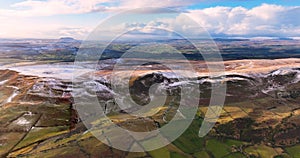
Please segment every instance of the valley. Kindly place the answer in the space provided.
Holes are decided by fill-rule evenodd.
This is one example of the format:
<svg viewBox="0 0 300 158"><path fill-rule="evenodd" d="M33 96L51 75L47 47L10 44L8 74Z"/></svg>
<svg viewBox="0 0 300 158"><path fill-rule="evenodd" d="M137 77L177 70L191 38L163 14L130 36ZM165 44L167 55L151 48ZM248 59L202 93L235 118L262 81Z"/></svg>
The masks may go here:
<svg viewBox="0 0 300 158"><path fill-rule="evenodd" d="M112 66L117 60L107 60L99 63L100 69L94 71L84 68L83 76L92 76L97 78L92 84L100 103L111 120L119 126L126 129L136 131L149 131L157 129L166 124L173 117L177 110L176 99L178 95L175 90L181 86L194 84L199 85L201 93L198 112L188 130L171 144L158 150L141 153L135 153L125 152L111 148L97 140L83 124L72 105L73 101L71 91L76 88L69 78L58 77L62 74L46 73L54 76L42 76L44 70L48 72L52 69L38 69L39 65L33 65L32 70L28 67L21 73L9 69L1 70L0 82L1 96L0 119L1 123L0 132L0 155L8 157L52 157L59 154L64 157L71 157L75 155L79 157L171 157L257 157L297 157L300 141L299 133L300 129L300 107L299 103L300 95L299 87L300 65L300 59L261 60L238 60L225 62L225 75L222 80L227 83L226 101L217 123L207 136L201 138L197 136L207 109L210 90L214 79L204 77L209 75L204 62L193 60L192 65L197 71L199 77L195 79L190 83L180 83L165 69L156 64L151 66L145 65L136 70L131 78L133 96L138 99L139 103L144 104L150 101L146 92L152 84L163 82L165 86L163 90L167 90L171 92L166 103L155 109L156 113L150 117L139 117L126 114L115 103L109 81L112 70ZM120 74L120 83L127 77L126 66ZM139 59L127 60L134 63L144 62ZM34 70L42 75L25 74L27 73ZM185 62L175 61L184 68ZM101 118L92 125L101 124ZM121 143L123 138L116 137ZM108 128L105 124L100 127ZM60 72L54 68L53 72ZM135 89L138 84L139 89ZM174 63L171 59L169 62Z"/></svg>

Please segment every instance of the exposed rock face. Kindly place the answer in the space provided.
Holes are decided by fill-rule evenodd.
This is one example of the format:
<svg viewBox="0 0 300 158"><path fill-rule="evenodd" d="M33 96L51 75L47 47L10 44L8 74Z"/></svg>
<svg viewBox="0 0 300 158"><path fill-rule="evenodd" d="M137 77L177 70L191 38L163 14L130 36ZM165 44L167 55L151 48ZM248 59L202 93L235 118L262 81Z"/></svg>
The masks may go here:
<svg viewBox="0 0 300 158"><path fill-rule="evenodd" d="M0 109L0 138L2 150L0 152L0 157L5 157L12 151L19 148L25 147L30 144L22 143L28 141L26 136L38 129L41 130L47 131L48 129L57 131L57 133L62 132L68 132L68 129L75 126L77 119L76 113L72 111L71 102L71 97L69 88L72 84L56 79L46 78L42 78L20 74L14 71L6 70L0 70L0 96L1 100Z"/></svg>
<svg viewBox="0 0 300 158"><path fill-rule="evenodd" d="M201 93L205 96L209 91L212 84L216 82L223 83L227 83L227 102L231 100L236 102L236 99L241 100L249 98L256 98L263 97L267 95L277 98L286 98L299 96L299 91L296 89L293 90L289 89L292 85L297 84L300 80L300 70L296 68L291 68L287 69L280 69L266 74L260 73L244 75L245 74L228 74L215 79L207 77L199 77L185 82L179 81L176 77L169 75L169 72L154 72L144 73L140 75L135 76L129 88L132 96L141 104L146 104L149 100L149 89L153 84L157 84L159 83L163 85L158 87L160 92L165 91L169 93L176 93L175 89L181 88L179 86L187 86L192 84L200 86ZM99 97L106 100L110 100L115 95L111 88L109 81L102 81L100 82L95 81L95 86L93 86L93 91L96 91ZM115 84L119 86L126 85L121 77L120 82Z"/></svg>
<svg viewBox="0 0 300 158"><path fill-rule="evenodd" d="M26 98L23 98L27 101L42 100L47 101L53 103L60 103L64 102L66 103L70 102L71 95L70 91L71 92L72 85L71 83L67 83L57 79L49 78L40 78L42 79L38 79L32 87L27 93L27 94Z"/></svg>
<svg viewBox="0 0 300 158"><path fill-rule="evenodd" d="M286 69L280 69L269 73L242 75L244 74L229 74L218 79L215 79L207 77L200 77L187 82L182 82L175 78L173 78L163 72L159 73L148 73L133 78L135 78L130 87L131 97L138 103L142 105L146 104L150 101L149 92L149 88L154 84L160 83L164 86L158 86L157 92L165 91L170 95L180 95L180 86L198 85L202 94L200 101L200 106L207 106L208 104L207 100L211 96L206 96L210 91L211 87L214 82L226 82L227 86L227 93L225 105L236 104L242 102L241 106L252 110L248 112L242 112L247 114L246 115L237 119L233 116L234 120L221 126L216 126L217 131L221 136L257 143L270 143L279 146L294 145L300 142L297 134L296 134L300 126L294 124L295 119L300 117L297 113L293 115L292 120L290 115L286 113L300 108L299 102L300 86L299 78L300 72L298 68L290 68ZM118 106L111 100L111 105L114 106L113 110L119 110ZM234 115L235 111L227 111L230 115ZM106 104L105 109L109 108Z"/></svg>
<svg viewBox="0 0 300 158"><path fill-rule="evenodd" d="M130 94L122 98L132 97L135 102L141 105L144 105L150 102L149 90L153 84L159 84L154 91L157 93L166 93L168 96L164 111L159 111L158 115L151 118L132 118L120 121L118 125L127 127L128 129L137 130L138 126L128 126L136 121L141 127L146 121L151 129L156 129L162 126L172 118L177 106L174 102L180 100L180 87L187 86L200 89L201 97L199 103L201 114L198 114L200 118L204 116L205 110L202 111L209 103L211 87L215 82L227 83L227 92L224 110L214 130L210 134L211 136L226 137L254 143L269 143L273 145L280 146L293 145L299 143L298 133L300 128L299 95L300 84L299 80L300 72L299 68L290 68L288 69L280 69L269 73L243 74L229 74L216 78L212 78L205 76L200 76L185 82L179 80L168 72L144 72L133 76L129 86ZM27 140L22 137L24 134L33 132L38 129L43 130L51 128L51 130L57 130L53 137L58 139L65 139L70 128L72 131L69 135L79 133L83 133L86 129L80 122L76 111L72 105L73 101L71 94L77 87L70 82L53 78L42 78L31 76L21 75L16 72L7 70L2 70L0 77L0 90L1 97L0 122L0 131L2 135L0 139L4 140L10 139L9 134L14 131L18 136L17 142L14 142L16 146L6 146L7 150L2 154L5 156L12 151L18 151L33 144L21 144ZM115 113L127 114L115 102L114 97L119 94L113 90L109 75L106 71L106 75L100 76L96 80L81 83L86 89L78 89L81 96L96 94L101 105L107 115L111 115ZM40 148L38 144L44 141L53 141L52 138L46 138L38 141L35 150ZM122 86L122 78L119 78L120 82L114 84ZM133 106L127 109L135 110Z"/></svg>

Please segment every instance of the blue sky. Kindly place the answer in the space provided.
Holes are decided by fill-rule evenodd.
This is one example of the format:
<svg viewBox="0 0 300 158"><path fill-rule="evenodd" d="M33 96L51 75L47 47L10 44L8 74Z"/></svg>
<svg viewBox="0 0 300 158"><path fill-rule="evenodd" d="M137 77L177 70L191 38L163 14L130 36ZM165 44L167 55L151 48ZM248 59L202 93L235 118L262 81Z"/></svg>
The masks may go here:
<svg viewBox="0 0 300 158"><path fill-rule="evenodd" d="M226 6L231 7L242 6L246 8L252 8L256 6L258 6L264 3L280 5L287 6L298 6L300 5L298 0L209 0L203 1L199 0L198 3L193 4L187 8L191 9L199 9L211 7L220 6ZM9 9L11 5L15 4L16 3L22 2L25 0L0 0L0 3L1 9ZM47 1L45 0L40 0L43 1Z"/></svg>
<svg viewBox="0 0 300 158"><path fill-rule="evenodd" d="M201 9L210 7L221 6L235 7L242 6L249 9L260 5L264 3L280 5L285 6L298 6L300 2L296 0L213 0L209 1L201 1L203 2L187 7L190 9Z"/></svg>
<svg viewBox="0 0 300 158"><path fill-rule="evenodd" d="M170 0L163 1L159 0L60 0L0 0L0 34L0 38L56 38L69 36L80 39L84 39L87 35L105 19L122 11L137 8L141 8L150 6L155 7L171 8L179 11L193 19L206 29L212 36L221 36L254 37L258 36L287 37L300 38L300 25L297 19L300 12L300 5L298 0L269 0L265 1L259 0ZM151 22L151 26L159 24L169 28L174 28L168 19L160 20L155 19ZM145 29L140 26L149 27L149 21L138 25L141 30ZM133 26L128 24L123 24L122 26ZM159 17L158 13L154 13Z"/></svg>

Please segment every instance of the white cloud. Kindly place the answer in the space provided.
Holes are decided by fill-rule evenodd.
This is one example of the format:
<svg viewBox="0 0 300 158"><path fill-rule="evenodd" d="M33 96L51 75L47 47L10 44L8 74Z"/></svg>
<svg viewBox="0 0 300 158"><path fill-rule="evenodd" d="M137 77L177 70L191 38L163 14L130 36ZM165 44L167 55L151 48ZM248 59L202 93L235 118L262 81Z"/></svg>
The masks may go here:
<svg viewBox="0 0 300 158"><path fill-rule="evenodd" d="M122 7L130 9L137 8L150 7L154 7L171 8L175 8L189 6L193 4L201 2L200 0L121 0L120 3L120 7Z"/></svg>
<svg viewBox="0 0 300 158"><path fill-rule="evenodd" d="M27 19L7 19L6 18L5 23L0 23L0 27L1 31L0 38L53 38L53 39L61 37L73 37L78 39L82 39L83 38L90 32L91 28L77 26L77 27L55 23L48 22L42 23L43 22L40 23L35 21L31 21Z"/></svg>
<svg viewBox="0 0 300 158"><path fill-rule="evenodd" d="M11 9L0 9L0 16L19 16L24 17L45 16L57 15L66 14L76 14L87 13L92 12L98 10L104 10L108 7L100 4L111 2L111 0L48 0L44 1L32 0L27 0L11 5Z"/></svg>
<svg viewBox="0 0 300 158"><path fill-rule="evenodd" d="M261 6L255 7L251 9L247 9L242 7L236 7L232 8L228 7L216 7L199 10L191 10L187 15L191 17L210 32L210 33L215 34L242 35L247 35L251 36L262 35L297 36L300 36L300 29L299 20L296 19L296 17L300 12L300 7L285 7L277 5L263 4Z"/></svg>
<svg viewBox="0 0 300 158"><path fill-rule="evenodd" d="M165 1L157 0L47 0L43 1L39 0L26 0L21 2L11 5L11 9L0 9L0 16L18 16L25 17L42 16L46 16L66 14L78 14L94 12L118 12L124 10L147 7L178 8L185 7L193 4L199 2L199 0L184 0L186 1L178 0L163 0Z"/></svg>
<svg viewBox="0 0 300 158"><path fill-rule="evenodd" d="M153 29L153 27L172 30L184 31L196 36L203 33L199 26L188 22L186 15L193 19L213 35L221 36L225 35L232 36L275 36L296 37L300 37L300 20L297 20L300 13L300 6L286 7L278 5L262 4L262 5L249 9L242 7L226 7L220 6L202 9L189 10L188 12L182 13L175 18L171 19L163 18L144 23L128 24L124 23L118 26L107 27L106 34L110 34L110 32L126 29L129 30L134 28L139 29L141 33L151 33L156 34L160 32ZM81 25L65 25L57 23L55 24L43 23L37 24L30 22L26 22L27 18L31 18L37 16L47 16L67 14L80 14L94 12L103 12L105 11L118 12L124 9L130 9L142 7L156 7L183 8L199 2L199 0L146 0L47 0L43 1L31 0L27 0L22 2L14 4L11 9L0 9L0 28L2 31L1 37L11 36L27 37L31 36L38 37L46 37L71 36L79 38L85 37L94 26L84 27ZM153 12L160 13L160 10L154 10ZM82 18L78 20L80 24Z"/></svg>
<svg viewBox="0 0 300 158"><path fill-rule="evenodd" d="M60 28L56 30L58 30L57 33L60 37L73 37L79 39L80 39L86 36L91 30L90 28L85 28L81 27L75 28L69 27L65 27L67 28Z"/></svg>
<svg viewBox="0 0 300 158"><path fill-rule="evenodd" d="M111 32L115 28L124 30L139 29L139 32L143 35L144 33L155 34L161 31L152 28L173 30L186 35L197 37L205 36L203 28L205 29L214 36L234 36L239 37L243 36L246 37L265 36L300 37L300 25L299 20L296 20L296 16L300 14L300 7L285 7L277 5L263 4L262 5L251 9L247 9L242 7L215 7L195 10L191 10L188 12L179 14L176 18L170 19L165 18L143 23L124 24L111 28ZM198 23L191 23L189 17Z"/></svg>

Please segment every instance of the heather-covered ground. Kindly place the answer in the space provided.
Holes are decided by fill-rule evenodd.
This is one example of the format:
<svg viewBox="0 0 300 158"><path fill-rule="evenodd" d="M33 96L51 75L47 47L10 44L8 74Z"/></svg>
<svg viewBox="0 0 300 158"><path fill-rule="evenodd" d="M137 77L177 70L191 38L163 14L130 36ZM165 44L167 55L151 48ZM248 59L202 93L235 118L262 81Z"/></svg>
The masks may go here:
<svg viewBox="0 0 300 158"><path fill-rule="evenodd" d="M113 99L114 94L110 81L114 64L118 62L123 62L122 70L118 74L118 84L122 84L128 76L130 66L145 62L145 59L112 59L102 60L95 66L90 62L86 62L83 67L74 66L72 61L60 60L58 54L64 56L74 56L74 51L79 46L78 41L49 41L32 42L18 41L17 47L23 46L21 50L16 48L16 40L9 44L2 41L2 49L9 49L11 53L2 54L0 76L0 157L141 157L165 157L176 158L180 157L219 158L261 157L263 158L284 157L299 158L300 140L300 59L287 57L297 57L297 41L277 41L257 42L241 40L231 41L218 41L222 51L227 50L227 59L224 63L225 72L221 78L209 78L206 63L202 61L192 60L192 66L196 71L195 78L188 82L179 82L165 67L153 62L140 66L130 77L131 95L135 101L141 104L146 104L149 100L148 90L153 83L163 83L163 88L158 90L167 90L169 95L165 104L150 111L156 111L155 115L148 117L140 117L132 116L121 110ZM83 124L79 117L73 104L71 92L75 89L86 95L96 92L100 104L113 122L126 129L141 132L154 130L166 125L178 110L178 87L193 85L199 87L201 92L198 111L188 129L178 138L169 145L158 150L141 153L131 153L114 149L97 140ZM203 138L198 137L198 132L208 108L211 88L214 82L227 83L226 100L219 119L213 129ZM263 57L266 59L250 59L246 56L239 56L233 55L242 50L247 50L244 55L259 49L257 58L267 51L275 52L274 56L287 55L288 50L293 50L283 59L270 60L268 55ZM84 89L78 89L71 81L73 73L79 74L87 78L93 76L95 80L82 84L93 85L91 91ZM186 61L172 59L163 62L176 64L178 69L186 68ZM98 132L114 127L106 126L100 118L93 122L93 126L102 125ZM112 47L113 53L124 51L128 44L119 44ZM123 137L116 135L116 139L120 139L120 144L125 142ZM183 45L178 40L170 44ZM15 57L24 52L28 52L17 58ZM185 51L190 50L185 46ZM147 143L146 139L141 143ZM132 147L137 144L131 143ZM61 42L65 43L63 48ZM62 49L66 54L61 53ZM48 44L48 48L43 47ZM193 51L188 51L187 55Z"/></svg>

